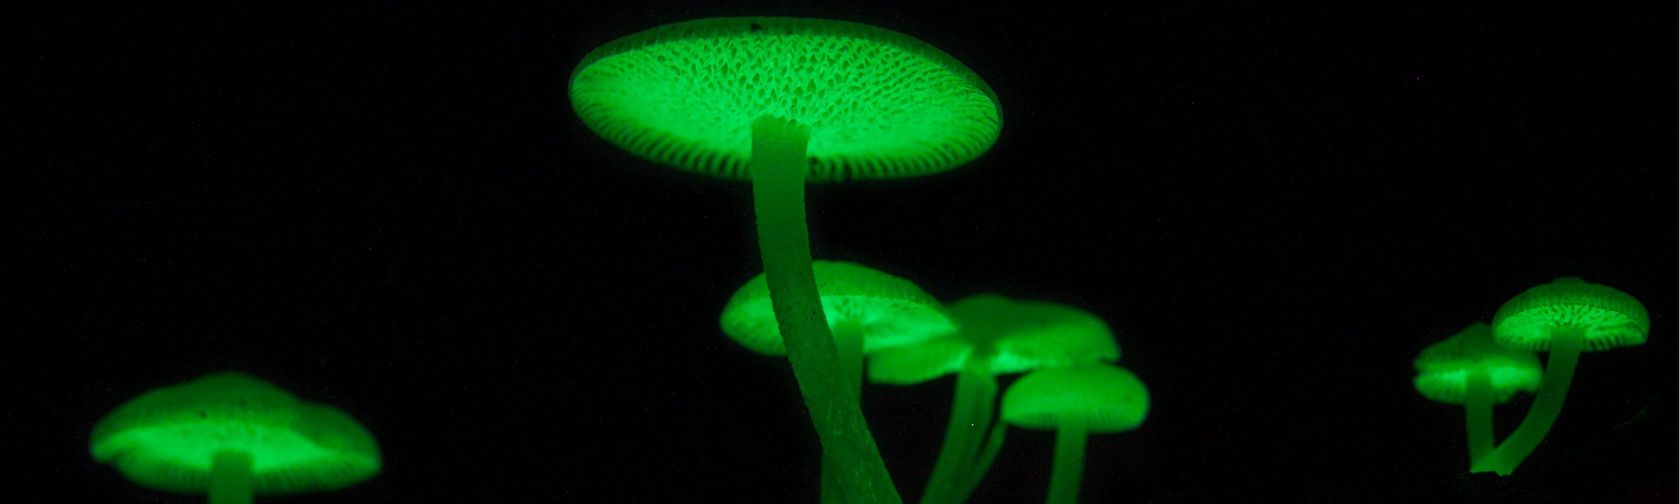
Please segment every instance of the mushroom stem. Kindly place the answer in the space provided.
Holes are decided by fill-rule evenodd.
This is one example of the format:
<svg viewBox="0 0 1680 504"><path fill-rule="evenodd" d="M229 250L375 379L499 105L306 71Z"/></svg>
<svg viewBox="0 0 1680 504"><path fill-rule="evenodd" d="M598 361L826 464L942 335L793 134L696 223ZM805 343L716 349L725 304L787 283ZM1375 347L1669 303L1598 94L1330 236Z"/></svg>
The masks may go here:
<svg viewBox="0 0 1680 504"><path fill-rule="evenodd" d="M793 371L820 439L825 457L832 457L836 469L834 477L844 501L851 504L896 503L900 501L862 414L857 395L847 388L834 341L829 331L816 287L805 218L804 185L808 162L806 156L809 128L770 116L762 116L753 122L751 173L760 252L773 307Z"/></svg>
<svg viewBox="0 0 1680 504"><path fill-rule="evenodd" d="M846 383L850 388L851 393L861 399L862 347L862 329L856 322L840 322L832 329L842 370L845 374ZM821 460L821 503L841 503L846 502L840 492L835 476L836 462L833 457L824 455Z"/></svg>
<svg viewBox="0 0 1680 504"><path fill-rule="evenodd" d="M962 502L967 496L963 489L974 471L974 462L986 437L984 433L989 426L997 392L997 381L985 362L990 360L974 354L957 374L954 399L945 437L930 479L923 496L922 504L936 504Z"/></svg>
<svg viewBox="0 0 1680 504"><path fill-rule="evenodd" d="M1495 472L1502 476L1509 475L1543 440L1561 412L1584 341L1584 334L1579 328L1566 328L1553 335L1540 390L1523 421L1507 439L1472 467L1472 472Z"/></svg>
<svg viewBox="0 0 1680 504"><path fill-rule="evenodd" d="M208 498L210 504L251 504L254 496L252 458L248 453L240 451L225 450L215 453L212 460Z"/></svg>
<svg viewBox="0 0 1680 504"><path fill-rule="evenodd" d="M1076 504L1081 483L1087 433L1087 427L1082 419L1074 418L1064 418L1058 428L1051 482L1046 504Z"/></svg>
<svg viewBox="0 0 1680 504"><path fill-rule="evenodd" d="M1494 430L1492 417L1493 411L1493 396L1491 380L1485 369L1475 368L1468 372L1466 399L1464 405L1469 455L1472 466L1493 449Z"/></svg>
<svg viewBox="0 0 1680 504"><path fill-rule="evenodd" d="M956 494L958 497L955 502L965 501L975 490L991 466L1002 446L1007 430L1007 424L1003 422L995 422L985 442L983 450L972 464L972 469L965 480L961 482Z"/></svg>
<svg viewBox="0 0 1680 504"><path fill-rule="evenodd" d="M837 324L833 330L839 361L847 383L852 389L854 394L861 397L861 385L863 366L863 328L855 320Z"/></svg>

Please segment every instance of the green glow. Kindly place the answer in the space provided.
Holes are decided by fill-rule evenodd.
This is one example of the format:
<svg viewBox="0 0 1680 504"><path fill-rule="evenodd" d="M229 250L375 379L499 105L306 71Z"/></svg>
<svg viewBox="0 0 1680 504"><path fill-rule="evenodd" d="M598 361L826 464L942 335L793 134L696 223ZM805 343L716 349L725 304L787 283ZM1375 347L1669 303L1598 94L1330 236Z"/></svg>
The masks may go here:
<svg viewBox="0 0 1680 504"><path fill-rule="evenodd" d="M1120 350L1108 325L1098 317L1080 309L1053 303L1013 299L993 294L980 294L952 303L948 310L961 328L954 338L935 339L924 343L885 350L871 356L869 375L871 382L895 384L914 384L959 371L972 357L983 356L987 370L994 374L1010 374L1050 367L1063 367L1090 362L1115 361L1120 357Z"/></svg>
<svg viewBox="0 0 1680 504"><path fill-rule="evenodd" d="M1493 326L1493 336L1501 345L1550 351L1539 393L1523 421L1507 439L1472 467L1472 472L1494 472L1503 476L1512 473L1542 442L1560 414L1581 353L1643 344L1648 337L1649 323L1647 311L1637 299L1611 287L1589 283L1574 277L1561 277L1548 284L1533 287L1514 297L1498 310Z"/></svg>
<svg viewBox="0 0 1680 504"><path fill-rule="evenodd" d="M1533 352L1499 346L1495 342L1488 324L1476 322L1452 336L1429 346L1414 361L1415 370L1414 387L1420 394L1433 401L1464 405L1467 446L1472 465L1493 449L1493 405L1507 402L1516 392L1534 392L1540 388L1541 370L1538 358Z"/></svg>
<svg viewBox="0 0 1680 504"><path fill-rule="evenodd" d="M1548 350L1553 332L1564 327L1582 329L1585 342L1584 351L1597 351L1644 344L1649 331L1649 320L1647 312L1640 302L1628 294L1607 286L1590 283L1574 277L1561 277L1550 283L1532 288L1516 296L1500 308L1494 319L1495 338L1504 346L1540 351Z"/></svg>
<svg viewBox="0 0 1680 504"><path fill-rule="evenodd" d="M588 54L572 75L569 94L578 116L601 136L637 155L682 169L731 178L749 178L751 122L767 114L810 127L808 181L896 178L948 170L981 155L995 142L1001 128L1000 108L990 88L967 68L943 52L909 36L867 25L833 20L759 17L706 19L666 25L615 40Z"/></svg>
<svg viewBox="0 0 1680 504"><path fill-rule="evenodd" d="M910 281L857 264L847 262L813 261L811 265L825 318L831 329L849 324L862 341L862 353L871 354L885 348L909 344L955 333L956 326L937 300ZM770 355L784 355L786 351L776 319L765 276L761 274L746 282L728 301L720 318L720 325L727 336L753 351Z"/></svg>
<svg viewBox="0 0 1680 504"><path fill-rule="evenodd" d="M1007 423L1029 429L1058 430L1055 458L1047 503L1076 503L1083 470L1084 447L1087 434L1117 433L1136 429L1144 420L1149 410L1149 395L1143 383L1130 371L1110 364L1090 363L1072 367L1043 369L1027 374L1013 384L1003 397L1002 418Z"/></svg>
<svg viewBox="0 0 1680 504"><path fill-rule="evenodd" d="M983 452L996 452L985 433L992 420L997 394L996 375L1118 359L1120 352L1109 326L1096 316L1079 309L1048 302L1017 300L994 294L978 294L953 303L948 311L962 329L953 337L937 338L921 343L886 349L872 355L869 371L871 382L912 385L949 373L957 373L956 394L944 442L922 500L924 504L962 502L984 474Z"/></svg>
<svg viewBox="0 0 1680 504"><path fill-rule="evenodd" d="M806 127L766 115L754 121L752 137L753 160L751 172L760 254L774 317L797 382L821 442L825 462L822 477L845 502L898 503L899 498L863 416L856 387L847 384L836 344L826 321L813 270L803 197L805 148L809 132Z"/></svg>
<svg viewBox="0 0 1680 504"><path fill-rule="evenodd" d="M1477 323L1446 339L1427 347L1413 362L1418 375L1413 379L1416 390L1430 400L1453 404L1465 404L1471 372L1485 373L1488 379L1493 402L1506 403L1516 392L1534 392L1539 389L1542 371L1538 358L1533 352L1498 346L1493 339L1489 324Z"/></svg>
<svg viewBox="0 0 1680 504"><path fill-rule="evenodd" d="M94 460L115 465L131 481L150 488L180 493L210 493L213 486L221 485L224 494L237 494L242 487L258 495L276 495L335 489L361 482L377 473L382 463L378 447L368 431L337 408L300 401L289 393L255 377L231 372L208 375L183 384L154 389L120 406L95 424L89 448ZM217 481L213 476L251 479L248 483Z"/></svg>
<svg viewBox="0 0 1680 504"><path fill-rule="evenodd" d="M210 504L249 504L253 501L254 490L253 457L244 451L234 450L217 451L213 456L210 485L207 493Z"/></svg>
<svg viewBox="0 0 1680 504"><path fill-rule="evenodd" d="M840 21L762 17L709 19L662 26L615 40L589 53L571 76L569 94L578 116L600 136L637 155L686 170L752 181L760 251L777 327L826 454L843 462L842 490L850 503L899 501L866 425L855 393L849 392L813 277L802 187L808 181L903 177L948 170L980 155L995 141L1001 126L1000 107L987 85L953 58L911 37L878 28Z"/></svg>

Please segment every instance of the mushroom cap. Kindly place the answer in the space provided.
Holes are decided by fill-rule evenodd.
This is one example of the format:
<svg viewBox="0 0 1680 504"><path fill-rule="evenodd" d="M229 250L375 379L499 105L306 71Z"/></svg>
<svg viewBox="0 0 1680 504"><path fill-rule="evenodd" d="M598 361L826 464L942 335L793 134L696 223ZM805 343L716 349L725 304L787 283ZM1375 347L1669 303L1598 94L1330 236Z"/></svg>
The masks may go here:
<svg viewBox="0 0 1680 504"><path fill-rule="evenodd" d="M1580 330L1585 340L1582 351L1601 351L1619 347L1640 345L1646 342L1649 329L1649 319L1645 307L1635 298L1614 288L1588 282L1576 277L1560 277L1552 282L1528 289L1509 300L1498 310L1493 323L1493 336L1500 345L1536 351L1549 351L1554 333L1559 329Z"/></svg>
<svg viewBox="0 0 1680 504"><path fill-rule="evenodd" d="M1499 346L1494 342L1489 324L1476 323L1448 338L1426 347L1414 360L1415 371L1414 386L1419 393L1433 401L1463 405L1466 400L1469 373L1478 369L1487 373L1495 403L1505 403L1518 391L1533 393L1538 390L1543 372L1538 357L1531 351Z"/></svg>
<svg viewBox="0 0 1680 504"><path fill-rule="evenodd" d="M810 127L808 181L900 178L944 171L979 157L997 140L1001 127L1001 111L993 91L975 73L947 54L910 36L868 25L834 20L767 17L702 19L665 25L616 39L587 54L571 76L569 94L577 114L597 134L636 155L677 168L725 178L747 179L751 148L751 122L766 114Z"/></svg>
<svg viewBox="0 0 1680 504"><path fill-rule="evenodd" d="M1008 423L1028 429L1056 430L1064 419L1073 418L1083 422L1090 433L1111 433L1133 430L1143 422L1149 410L1149 395L1143 383L1130 371L1115 365L1103 363L1090 363L1070 367L1041 369L1028 374L1013 383L1002 397L1002 419Z"/></svg>
<svg viewBox="0 0 1680 504"><path fill-rule="evenodd" d="M902 384L920 383L962 369L974 355L989 355L988 370L994 374L1010 374L1051 367L1062 367L1091 362L1114 361L1120 357L1120 350L1109 326L1100 318L1086 311L1056 303L1018 300L995 294L979 294L965 298L950 305L948 310L961 329L951 337L885 350L871 356L869 374L871 381L879 383Z"/></svg>
<svg viewBox="0 0 1680 504"><path fill-rule="evenodd" d="M329 406L301 401L290 393L253 376L235 372L210 374L182 384L153 389L116 408L94 425L89 448L95 461L114 464L132 482L155 489L181 493L203 493L209 488L212 459L217 452L232 450L251 455L253 488L258 495L277 495L341 488L365 480L379 471L383 460L371 434L345 412Z"/></svg>
<svg viewBox="0 0 1680 504"><path fill-rule="evenodd" d="M825 316L831 328L849 324L861 332L864 353L950 334L956 330L955 324L945 313L937 300L910 281L851 262L813 261L812 267ZM772 305L764 273L760 273L740 288L727 303L720 318L720 325L728 336L753 351L770 355L785 355L786 351Z"/></svg>

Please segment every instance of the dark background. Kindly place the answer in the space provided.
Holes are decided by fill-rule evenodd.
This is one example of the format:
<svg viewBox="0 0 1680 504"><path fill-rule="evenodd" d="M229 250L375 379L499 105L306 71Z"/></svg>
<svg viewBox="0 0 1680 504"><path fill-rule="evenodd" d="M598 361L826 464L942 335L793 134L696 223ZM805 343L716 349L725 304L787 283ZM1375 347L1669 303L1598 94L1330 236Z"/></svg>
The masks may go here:
<svg viewBox="0 0 1680 504"><path fill-rule="evenodd" d="M814 501L817 445L785 362L748 353L721 335L715 319L727 295L757 271L748 185L683 173L637 159L593 135L570 110L565 79L589 48L667 22L726 15L793 15L856 20L911 34L951 53L992 84L1004 105L1005 132L989 154L955 171L919 179L812 187L809 196L816 257L859 261L913 280L944 300L990 291L1084 306L1116 326L1126 365L1147 381L1155 404L1141 430L1089 440L1085 502L1459 502L1673 502L1676 497L1676 13L1671 2L1653 10L1458 7L1344 11L1175 5L1158 10L906 2L612 2L517 9L415 3L291 8L220 2L212 7L21 8L4 19L0 155L5 211L3 351L6 488L63 502L203 502L138 488L86 455L87 431L103 413L143 391L222 369L242 369L357 416L380 438L388 464L374 480L338 493L272 502ZM1424 401L1411 389L1411 358L1423 347L1493 313L1509 296L1563 274L1608 284L1642 299L1653 316L1648 346L1584 355L1565 410L1551 436L1513 477L1467 476L1461 408ZM903 495L919 496L945 424L950 378L917 387L868 387L864 406ZM1052 434L1014 430L976 502L1037 502L1048 484ZM1523 398L1497 410L1502 438L1526 411Z"/></svg>

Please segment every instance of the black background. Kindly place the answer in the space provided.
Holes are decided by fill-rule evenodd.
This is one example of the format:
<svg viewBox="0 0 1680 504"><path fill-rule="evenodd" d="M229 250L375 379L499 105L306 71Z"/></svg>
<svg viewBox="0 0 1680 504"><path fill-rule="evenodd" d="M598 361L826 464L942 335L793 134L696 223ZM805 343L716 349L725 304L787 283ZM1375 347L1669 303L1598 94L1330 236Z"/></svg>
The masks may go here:
<svg viewBox="0 0 1680 504"><path fill-rule="evenodd" d="M103 413L145 390L226 368L256 373L307 398L344 407L378 435L388 463L374 480L337 493L267 502L815 501L816 442L785 363L737 348L716 329L722 301L757 270L748 185L683 173L637 159L593 135L570 110L565 79L589 48L667 22L726 15L792 15L856 20L911 34L951 53L994 86L1005 110L1005 132L989 154L955 171L919 179L811 187L809 195L815 256L863 263L912 279L943 300L990 291L1084 306L1116 326L1125 364L1149 384L1154 408L1140 431L1090 439L1083 499L1089 502L1460 502L1673 502L1676 497L1676 14L1670 2L1654 10L1467 6L1356 11L1150 4L1152 9L904 2L554 2L535 10L418 3L285 8L233 2L203 8L140 6L14 12L5 22L3 151L6 239L4 344L7 489L66 502L202 502L141 489L86 456L87 431ZM1411 388L1411 358L1424 346L1492 313L1509 296L1559 275L1578 275L1640 297L1653 315L1649 345L1584 356L1563 415L1546 443L1510 478L1465 475L1462 409L1421 399ZM902 494L913 500L927 476L950 403L950 378L919 386L867 388L864 407ZM1053 446L1051 433L1014 430L976 502L1042 500ZM1525 412L1523 399L1497 410L1502 437Z"/></svg>

